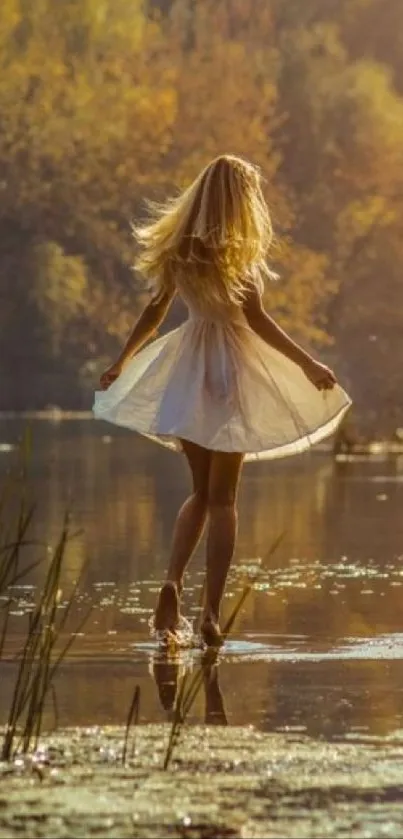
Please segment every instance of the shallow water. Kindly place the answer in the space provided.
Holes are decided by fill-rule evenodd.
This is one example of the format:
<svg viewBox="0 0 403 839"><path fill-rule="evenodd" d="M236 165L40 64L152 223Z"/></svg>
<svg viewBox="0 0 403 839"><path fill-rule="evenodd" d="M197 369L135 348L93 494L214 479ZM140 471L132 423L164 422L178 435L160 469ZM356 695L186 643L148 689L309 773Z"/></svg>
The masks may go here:
<svg viewBox="0 0 403 839"><path fill-rule="evenodd" d="M221 655L212 697L201 692L190 718L201 721L209 710L230 724L254 724L267 731L290 730L331 737L389 733L403 726L403 457L359 458L337 464L329 454L318 452L281 462L246 465L241 489L239 540L224 609L228 616L249 575L258 573L258 580ZM200 650L184 650L175 661L162 661L150 635L148 622L164 572L175 513L186 494L189 478L182 458L130 433L88 420L62 422L32 421L33 447L31 474L38 502L35 532L38 538L56 541L66 505L72 506L74 523L81 532L68 547L63 583L66 594L81 571L82 584L72 621L73 625L90 605L92 610L84 630L75 643L57 681L58 716L60 725L122 723L125 719L135 685L141 686L141 720L158 722L165 719L179 677L199 666ZM4 721L15 672L12 656L18 650L36 586L41 584L42 567L16 591L7 657L0 665L0 723ZM185 615L197 622L203 577L203 544L192 563L184 593ZM0 420L0 474L5 472L13 460L13 445L22 433L22 420ZM267 557L271 546L281 532L284 536L274 555ZM53 709L48 709L48 722L53 720Z"/></svg>

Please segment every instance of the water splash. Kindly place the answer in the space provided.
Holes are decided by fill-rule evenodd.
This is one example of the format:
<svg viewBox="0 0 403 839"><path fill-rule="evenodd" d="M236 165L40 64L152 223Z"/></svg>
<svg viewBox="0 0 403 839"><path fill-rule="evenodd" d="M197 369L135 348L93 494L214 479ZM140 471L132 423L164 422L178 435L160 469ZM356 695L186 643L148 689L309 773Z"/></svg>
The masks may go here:
<svg viewBox="0 0 403 839"><path fill-rule="evenodd" d="M155 618L153 614L149 619L148 624L151 636L156 640L159 646L166 648L188 648L198 646L197 640L193 628L193 623L182 615L180 616L178 625L174 632L168 629L162 630L155 629Z"/></svg>

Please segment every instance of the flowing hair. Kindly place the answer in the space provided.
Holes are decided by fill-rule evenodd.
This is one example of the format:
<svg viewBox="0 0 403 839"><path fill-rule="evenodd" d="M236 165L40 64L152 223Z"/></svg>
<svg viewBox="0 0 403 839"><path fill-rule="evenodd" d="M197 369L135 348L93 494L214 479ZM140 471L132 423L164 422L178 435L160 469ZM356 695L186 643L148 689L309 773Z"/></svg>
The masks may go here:
<svg viewBox="0 0 403 839"><path fill-rule="evenodd" d="M273 237L272 225L269 211L262 192L259 170L249 162L231 155L222 155L213 160L183 192L162 205L150 204L152 218L144 224L133 227L133 233L141 248L135 267L147 279L158 295L176 286L186 300L200 307L240 305L253 282L262 290L264 275L274 277L266 263L265 258Z"/></svg>

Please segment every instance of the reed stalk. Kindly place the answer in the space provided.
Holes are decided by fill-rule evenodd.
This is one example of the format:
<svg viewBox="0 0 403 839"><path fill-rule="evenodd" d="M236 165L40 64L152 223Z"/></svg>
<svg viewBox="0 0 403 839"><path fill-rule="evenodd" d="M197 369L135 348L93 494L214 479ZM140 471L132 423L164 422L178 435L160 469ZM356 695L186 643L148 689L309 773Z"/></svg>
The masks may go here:
<svg viewBox="0 0 403 839"><path fill-rule="evenodd" d="M122 756L122 765L125 766L126 764L128 745L130 730L132 726L137 727L139 719L140 707L140 699L141 693L139 684L135 689L129 710L126 725L124 742ZM132 752L132 757L135 750L135 740L133 737Z"/></svg>
<svg viewBox="0 0 403 839"><path fill-rule="evenodd" d="M61 581L67 545L75 535L71 532L70 513L65 513L60 535L52 554L41 591L32 611L28 616L28 626L18 658L18 667L4 736L0 749L1 760L9 760L18 749L24 753L36 746L42 729L45 705L49 694L53 700L53 706L57 709L54 685L54 680L58 670L77 634L86 622L89 612L85 614L76 631L69 634L68 639L60 651L60 641L77 594L79 580L75 585L65 605L62 604ZM30 451L30 440L28 432L21 446L20 461L14 473L8 475L0 491L0 591L1 601L0 660L3 656L9 629L10 611L13 601L13 586L38 566L43 560L35 560L23 565L21 559L25 548L44 544L30 538L30 529L33 522L36 505L28 500L27 461Z"/></svg>

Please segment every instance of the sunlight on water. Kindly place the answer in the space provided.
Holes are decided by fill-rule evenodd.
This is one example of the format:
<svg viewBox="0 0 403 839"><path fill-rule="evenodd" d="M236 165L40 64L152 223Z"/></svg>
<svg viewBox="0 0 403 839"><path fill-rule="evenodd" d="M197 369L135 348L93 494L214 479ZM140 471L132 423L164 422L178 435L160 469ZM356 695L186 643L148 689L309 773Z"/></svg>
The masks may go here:
<svg viewBox="0 0 403 839"><path fill-rule="evenodd" d="M403 464L399 458L336 462L322 453L277 463L247 465L241 487L239 540L224 607L225 621L250 577L256 578L251 592L220 655L218 671L229 723L252 722L266 729L297 726L323 733L357 731L387 734L403 724L402 628ZM174 697L180 673L199 665L201 654L197 630L203 582L203 544L199 548L186 580L182 603L187 621L179 658L162 663L157 642L150 629L157 594L164 575L174 517L189 488L183 459L120 430L108 436L101 424L33 422L33 451L31 471L39 503L35 537L55 542L65 507L73 500L74 526L82 532L69 546L64 574L61 609L78 575L84 574L71 617L72 626L92 606L87 625L77 638L58 680L58 702L63 723L122 722L134 684L141 685L143 721L161 719L166 709L160 695ZM18 651L44 570L38 569L12 591L11 634L1 672L0 716L4 713L13 679L12 656ZM2 420L0 469L6 470L23 425ZM271 545L282 531L285 537L273 556L267 554ZM195 709L195 720L202 713L200 703Z"/></svg>

